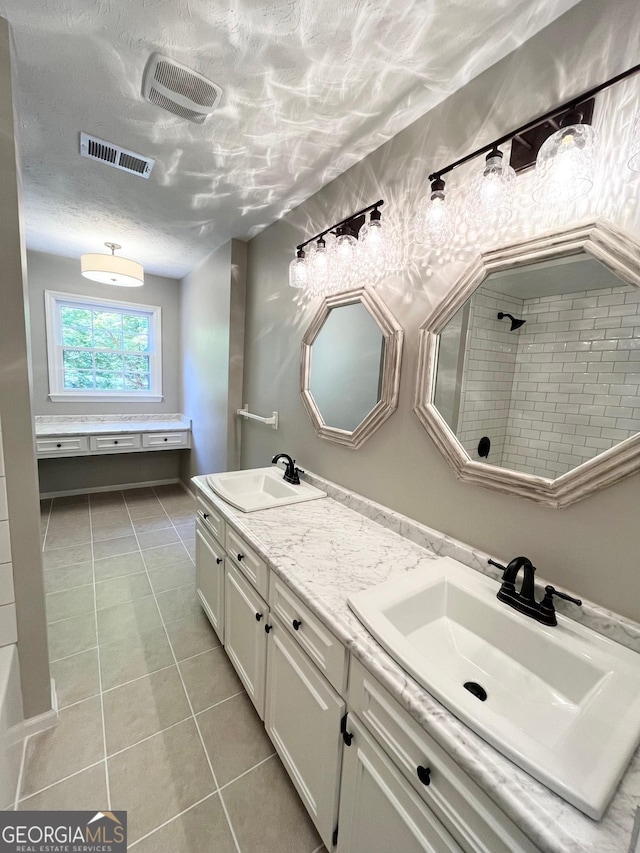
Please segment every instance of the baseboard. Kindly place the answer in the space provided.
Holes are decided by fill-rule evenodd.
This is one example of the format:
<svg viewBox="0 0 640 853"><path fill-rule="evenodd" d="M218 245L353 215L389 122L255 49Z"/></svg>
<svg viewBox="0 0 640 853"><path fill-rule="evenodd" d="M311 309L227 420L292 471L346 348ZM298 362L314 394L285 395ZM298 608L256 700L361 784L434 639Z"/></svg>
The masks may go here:
<svg viewBox="0 0 640 853"><path fill-rule="evenodd" d="M58 712L53 708L42 714L29 718L24 721L24 732L25 738L30 736L47 730L56 726L58 722Z"/></svg>
<svg viewBox="0 0 640 853"><path fill-rule="evenodd" d="M88 487L80 489L42 493L40 499L48 499L60 497L89 494L132 489L153 487L157 486L177 484L184 485L178 478L171 478L167 479L104 486L92 487Z"/></svg>
<svg viewBox="0 0 640 853"><path fill-rule="evenodd" d="M192 499L196 500L196 494L194 490L182 480L179 480L178 483L183 489Z"/></svg>

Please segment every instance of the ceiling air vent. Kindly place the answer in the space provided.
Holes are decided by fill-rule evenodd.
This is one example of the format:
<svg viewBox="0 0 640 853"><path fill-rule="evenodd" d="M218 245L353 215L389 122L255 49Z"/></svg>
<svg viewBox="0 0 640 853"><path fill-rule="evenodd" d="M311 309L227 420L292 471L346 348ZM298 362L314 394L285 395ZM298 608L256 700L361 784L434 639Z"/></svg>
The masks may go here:
<svg viewBox="0 0 640 853"><path fill-rule="evenodd" d="M172 60L155 53L150 59L145 72L143 82L143 95L146 100L172 113L195 123L202 124L218 103L222 94L221 90L216 84L199 74Z"/></svg>
<svg viewBox="0 0 640 853"><path fill-rule="evenodd" d="M113 167L139 176L148 179L155 162L151 159L108 142L81 132L80 137L80 150L81 156L100 161Z"/></svg>

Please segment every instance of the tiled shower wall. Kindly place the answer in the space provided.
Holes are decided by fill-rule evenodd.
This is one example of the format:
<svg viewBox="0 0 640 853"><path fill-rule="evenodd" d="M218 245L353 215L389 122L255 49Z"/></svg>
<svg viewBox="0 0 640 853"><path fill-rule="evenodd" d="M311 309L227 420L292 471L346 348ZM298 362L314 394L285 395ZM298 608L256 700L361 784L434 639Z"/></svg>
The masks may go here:
<svg viewBox="0 0 640 853"><path fill-rule="evenodd" d="M2 441L1 422L0 425L0 647L17 642L15 602L9 531L7 496Z"/></svg>
<svg viewBox="0 0 640 853"><path fill-rule="evenodd" d="M483 289L474 295L471 308L457 435L472 459L478 459L477 446L480 438L486 434L491 440L489 463L553 479L640 430L640 291L630 285L551 296L521 300ZM495 318L499 309L526 318L526 326L509 333L509 321Z"/></svg>
<svg viewBox="0 0 640 853"><path fill-rule="evenodd" d="M471 300L459 412L456 433L460 441L471 458L477 460L479 439L487 435L491 441L491 450L488 462L499 465L502 459L506 435L516 359L518 331L511 332L509 319L497 320L497 313L501 311L511 313L517 317L522 316L523 301L513 297L490 291L486 286L475 292Z"/></svg>
<svg viewBox="0 0 640 853"><path fill-rule="evenodd" d="M502 466L553 479L640 430L640 290L630 286L615 287L525 300L523 309L527 322L517 333L518 347Z"/></svg>

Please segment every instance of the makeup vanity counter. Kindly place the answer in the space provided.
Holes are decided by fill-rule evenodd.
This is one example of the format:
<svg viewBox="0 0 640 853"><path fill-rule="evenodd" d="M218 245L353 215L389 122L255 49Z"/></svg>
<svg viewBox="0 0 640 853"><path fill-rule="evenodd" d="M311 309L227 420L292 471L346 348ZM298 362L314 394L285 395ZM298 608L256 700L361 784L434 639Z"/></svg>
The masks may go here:
<svg viewBox="0 0 640 853"><path fill-rule="evenodd" d="M429 569L429 562L438 556L449 556L497 579L498 574L488 566L486 555L323 479L307 473L304 479L327 493L328 498L245 514L231 507L212 492L204 477L193 478L197 491L220 514L229 531L238 533L273 573L282 579L307 607L344 645L350 654L362 664L423 729L540 851L559 853L616 853L629 850L636 808L640 803L640 749L636 752L603 818L596 823L509 761L457 719L416 682L382 649L347 607L347 596L387 580L392 575L420 568ZM577 616L585 625L640 652L640 626L586 602L576 615L559 602L557 611Z"/></svg>
<svg viewBox="0 0 640 853"><path fill-rule="evenodd" d="M185 449L190 447L191 421L183 415L170 413L157 415L128 414L124 415L95 415L35 416L36 449L38 458L47 458L164 450Z"/></svg>

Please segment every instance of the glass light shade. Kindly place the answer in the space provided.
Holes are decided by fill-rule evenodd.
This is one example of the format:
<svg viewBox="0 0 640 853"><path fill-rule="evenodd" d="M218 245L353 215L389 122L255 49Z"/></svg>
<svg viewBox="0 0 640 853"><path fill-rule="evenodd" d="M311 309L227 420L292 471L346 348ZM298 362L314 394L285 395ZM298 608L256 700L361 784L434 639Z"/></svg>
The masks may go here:
<svg viewBox="0 0 640 853"><path fill-rule="evenodd" d="M418 214L415 231L415 238L418 242L435 247L440 247L446 244L454 236L452 206L449 200L445 197L444 192L433 192L430 199L425 208Z"/></svg>
<svg viewBox="0 0 640 853"><path fill-rule="evenodd" d="M333 280L333 288L337 291L347 290L353 287L359 276L360 268L360 262L358 241L351 234L342 234L337 237L333 246L331 254L331 276Z"/></svg>
<svg viewBox="0 0 640 853"><path fill-rule="evenodd" d="M584 124L575 124L562 127L546 140L540 149L536 163L536 182L533 194L534 201L545 204L554 204L571 201L588 193L593 184L596 135L592 127Z"/></svg>
<svg viewBox="0 0 640 853"><path fill-rule="evenodd" d="M327 247L322 245L316 245L315 249L312 254L309 261L310 265L308 290L311 297L326 295L330 287L330 259Z"/></svg>
<svg viewBox="0 0 640 853"><path fill-rule="evenodd" d="M137 287L144 285L144 271L143 266L131 260L117 256L104 254L86 254L81 256L81 272L84 277L101 283L127 287Z"/></svg>
<svg viewBox="0 0 640 853"><path fill-rule="evenodd" d="M628 165L631 170L640 172L640 106L639 106L636 113L632 128L631 144L630 147Z"/></svg>
<svg viewBox="0 0 640 853"><path fill-rule="evenodd" d="M508 164L503 162L501 153L490 152L486 160L486 167L471 181L465 212L465 219L467 223L482 229L493 229L506 223L512 217L516 177L514 169Z"/></svg>
<svg viewBox="0 0 640 853"><path fill-rule="evenodd" d="M307 287L309 275L309 266L306 257L302 257L296 256L291 262L289 266L289 285L294 288L303 289Z"/></svg>
<svg viewBox="0 0 640 853"><path fill-rule="evenodd" d="M381 220L371 220L363 225L360 231L358 240L359 244L361 267L362 275L374 283L386 269L389 254L388 235L388 230Z"/></svg>

